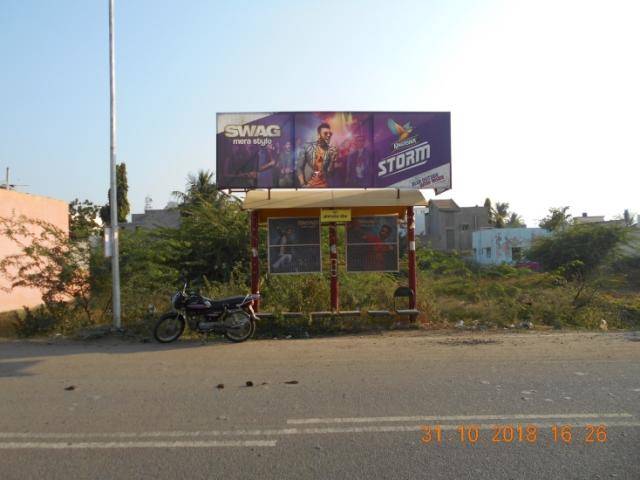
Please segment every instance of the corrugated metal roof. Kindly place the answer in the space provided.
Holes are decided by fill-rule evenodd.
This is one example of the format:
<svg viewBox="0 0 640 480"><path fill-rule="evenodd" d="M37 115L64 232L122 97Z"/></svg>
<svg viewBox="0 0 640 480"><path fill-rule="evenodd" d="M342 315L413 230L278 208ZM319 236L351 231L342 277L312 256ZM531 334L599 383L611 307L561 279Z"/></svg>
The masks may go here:
<svg viewBox="0 0 640 480"><path fill-rule="evenodd" d="M420 190L372 189L301 189L297 190L285 189L270 190L260 189L248 191L243 202L243 208L250 210L298 208L341 208L391 206L426 206L428 202Z"/></svg>

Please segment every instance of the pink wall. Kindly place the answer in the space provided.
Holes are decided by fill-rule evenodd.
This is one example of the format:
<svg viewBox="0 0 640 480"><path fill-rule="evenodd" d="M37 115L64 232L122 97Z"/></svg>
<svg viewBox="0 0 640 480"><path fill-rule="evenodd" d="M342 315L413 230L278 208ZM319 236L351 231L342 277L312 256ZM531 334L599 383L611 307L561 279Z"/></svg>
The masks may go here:
<svg viewBox="0 0 640 480"><path fill-rule="evenodd" d="M22 215L28 217L47 221L68 233L68 204L60 200L8 190L0 189L0 217L18 217ZM0 289L0 312L18 309L24 306L35 306L41 303L41 293L36 289L17 288L8 293ZM0 258L20 251L14 242L3 236L0 236ZM0 288L9 287L7 279L0 277Z"/></svg>

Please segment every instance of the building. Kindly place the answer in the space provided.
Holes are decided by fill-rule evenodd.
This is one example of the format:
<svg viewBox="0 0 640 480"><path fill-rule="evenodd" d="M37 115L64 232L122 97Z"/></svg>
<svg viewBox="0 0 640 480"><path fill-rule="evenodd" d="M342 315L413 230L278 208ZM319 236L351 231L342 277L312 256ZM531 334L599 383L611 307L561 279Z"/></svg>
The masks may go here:
<svg viewBox="0 0 640 480"><path fill-rule="evenodd" d="M415 231L416 237L424 236L426 232L426 216L429 211L427 207L414 207Z"/></svg>
<svg viewBox="0 0 640 480"><path fill-rule="evenodd" d="M454 251L454 250L463 252L472 250L472 233L487 228L491 228L489 221L489 211L485 206L459 207L453 199L447 199L437 200L433 199L429 201L428 211L425 216L425 225L424 234L418 237L422 244L437 250Z"/></svg>
<svg viewBox="0 0 640 480"><path fill-rule="evenodd" d="M180 228L181 222L180 211L176 208L167 208L163 209L146 209L143 214L132 214L130 222L121 225L121 227L127 230L136 230L140 228L146 229L165 228Z"/></svg>
<svg viewBox="0 0 640 480"><path fill-rule="evenodd" d="M603 216L590 216L585 212L584 211L580 217L574 217L573 219L573 223L576 224L602 223L606 222L605 221L605 217Z"/></svg>
<svg viewBox="0 0 640 480"><path fill-rule="evenodd" d="M0 192L0 217L9 218L15 218L23 216L48 222L54 225L68 234L69 229L68 218L68 206L67 202L46 197L24 193L13 190L2 188ZM0 277L0 312L19 309L24 306L33 307L42 303L41 292L36 289L28 288L15 288L9 292L4 289L10 288L9 280ZM4 236L0 236L0 258L20 252L20 247Z"/></svg>
<svg viewBox="0 0 640 480"><path fill-rule="evenodd" d="M550 231L540 228L493 228L473 232L473 254L476 261L481 264L492 264L496 265L504 263L515 263L524 259L525 252L531 247L535 238L550 235Z"/></svg>

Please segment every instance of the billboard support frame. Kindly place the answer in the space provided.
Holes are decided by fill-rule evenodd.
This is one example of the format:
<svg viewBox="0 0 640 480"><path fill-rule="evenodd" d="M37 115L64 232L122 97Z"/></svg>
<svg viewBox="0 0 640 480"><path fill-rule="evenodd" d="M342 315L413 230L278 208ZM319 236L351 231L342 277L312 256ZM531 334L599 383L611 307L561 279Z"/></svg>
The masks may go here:
<svg viewBox="0 0 640 480"><path fill-rule="evenodd" d="M251 290L252 294L259 294L259 277L260 273L259 264L259 220L258 211L256 210L250 212L251 248ZM259 311L260 303L259 297L258 300L254 301L254 308L256 312Z"/></svg>
<svg viewBox="0 0 640 480"><path fill-rule="evenodd" d="M407 228L408 254L408 277L409 288L412 290L413 294L410 298L409 303L409 308L415 310L417 293L416 260L415 231L415 221L414 210L412 206L408 206L406 210Z"/></svg>
<svg viewBox="0 0 640 480"><path fill-rule="evenodd" d="M331 311L336 314L339 310L339 292L338 269L337 244L337 227L336 222L331 222L329 225L330 269L330 282L331 280L330 289Z"/></svg>

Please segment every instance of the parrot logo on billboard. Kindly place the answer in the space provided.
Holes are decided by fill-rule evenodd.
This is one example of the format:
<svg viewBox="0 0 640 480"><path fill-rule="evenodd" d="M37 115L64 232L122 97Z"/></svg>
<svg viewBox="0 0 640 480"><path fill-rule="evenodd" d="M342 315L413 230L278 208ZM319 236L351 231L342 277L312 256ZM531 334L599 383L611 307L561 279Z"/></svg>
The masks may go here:
<svg viewBox="0 0 640 480"><path fill-rule="evenodd" d="M405 147L417 144L418 139L417 135L410 137L414 129L410 122L407 122L403 125L396 122L390 117L387 122L387 126L392 133L398 137L397 141L393 143L393 150L396 151Z"/></svg>
<svg viewBox="0 0 640 480"><path fill-rule="evenodd" d="M394 121L393 119L389 118L387 122L388 127L393 134L398 136L398 142L401 142L409 137L413 130L410 122L405 123L405 125L401 125Z"/></svg>

